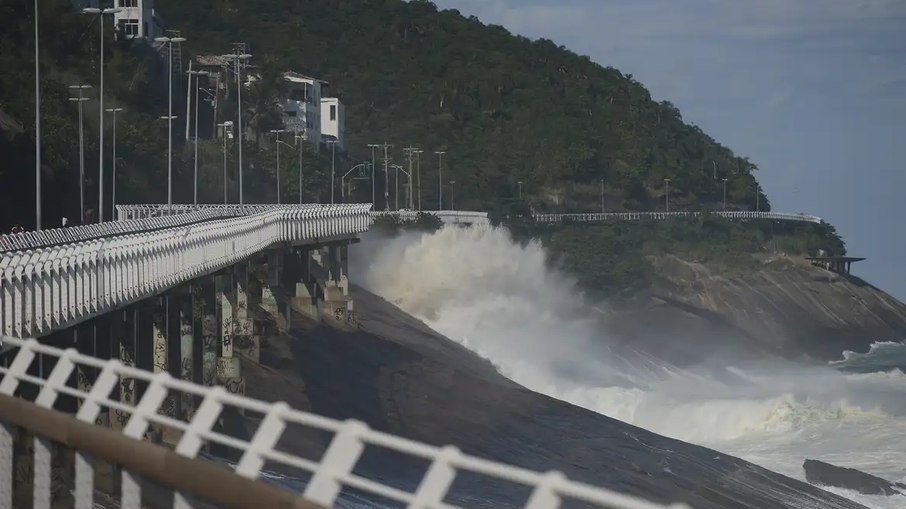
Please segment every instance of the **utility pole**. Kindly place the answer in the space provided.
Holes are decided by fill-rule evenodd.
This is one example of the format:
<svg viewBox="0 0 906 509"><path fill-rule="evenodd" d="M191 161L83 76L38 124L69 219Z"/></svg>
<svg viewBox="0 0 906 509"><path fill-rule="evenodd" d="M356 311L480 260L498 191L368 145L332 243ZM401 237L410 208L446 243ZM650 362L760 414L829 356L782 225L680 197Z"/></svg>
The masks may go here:
<svg viewBox="0 0 906 509"><path fill-rule="evenodd" d="M666 187L665 204L666 212L670 213L669 212L669 186L670 180L669 178L665 178L664 180Z"/></svg>
<svg viewBox="0 0 906 509"><path fill-rule="evenodd" d="M191 83L193 75L196 83L195 96L195 111L194 134L194 196L193 201L196 206L198 203L198 141L199 93L200 87L199 78L210 74L206 71L191 71L192 63L190 59L189 70L189 97L191 97ZM187 117L186 138L188 141L189 123L188 116L189 114L187 105Z"/></svg>
<svg viewBox="0 0 906 509"><path fill-rule="evenodd" d="M100 58L99 62L100 76L99 105L99 210L97 219L99 223L104 221L104 167L103 163L104 157L104 116L105 111L104 104L104 53L105 15L118 13L122 10L118 8L85 8L82 12L88 14L96 14L99 20L100 36Z"/></svg>
<svg viewBox="0 0 906 509"><path fill-rule="evenodd" d="M331 176L330 183L331 187L330 192L331 204L335 204L335 147L338 140L328 140L327 144L328 143L331 147Z"/></svg>
<svg viewBox="0 0 906 509"><path fill-rule="evenodd" d="M420 154L424 152L420 149L415 151L416 159L416 169L417 203L417 210L422 211L421 201L420 180Z"/></svg>
<svg viewBox="0 0 906 509"><path fill-rule="evenodd" d="M376 200L375 191L375 172L376 168L375 163L375 149L381 145L373 144L368 144L368 147L371 148L372 158L371 172L372 188L372 210L376 210L376 205L375 198Z"/></svg>
<svg viewBox="0 0 906 509"><path fill-rule="evenodd" d="M443 155L447 152L443 151L434 151L438 156L438 161L439 177L438 181L439 187L439 205L438 210L443 210L443 197L442 174L442 161Z"/></svg>
<svg viewBox="0 0 906 509"><path fill-rule="evenodd" d="M226 127L232 125L232 123L226 120L225 122L216 124L216 127L222 128L221 138L222 136L223 160L223 180L224 204L228 204L227 183L227 149L226 142L227 138Z"/></svg>
<svg viewBox="0 0 906 509"><path fill-rule="evenodd" d="M726 188L728 179L724 178L723 180L722 178L723 184L723 210L726 211L727 209L727 192Z"/></svg>
<svg viewBox="0 0 906 509"><path fill-rule="evenodd" d="M41 107L39 57L39 19L38 0L34 0L35 49L34 47L35 58L35 131L36 135L35 162L36 196L36 230L42 230L41 197L41 135L40 112Z"/></svg>
<svg viewBox="0 0 906 509"><path fill-rule="evenodd" d="M601 198L601 213L603 214L605 211L604 201L605 199L605 179L601 179L601 190L600 194Z"/></svg>
<svg viewBox="0 0 906 509"><path fill-rule="evenodd" d="M84 187L85 179L84 154L84 141L83 118L83 102L90 100L83 96L83 91L91 87L91 85L73 85L68 88L78 90L78 97L70 97L68 101L77 102L79 115L79 153L80 157L79 172L80 212L80 224L84 224L85 202L85 191Z"/></svg>
<svg viewBox="0 0 906 509"><path fill-rule="evenodd" d="M404 149L407 155L409 166L408 193L409 210L414 209L414 203L412 189L413 161L412 158L416 151L419 149L414 147L410 146ZM398 172L397 177L398 179Z"/></svg>
<svg viewBox="0 0 906 509"><path fill-rule="evenodd" d="M157 37L155 41L167 44L168 48L168 115L162 118L168 120L168 213L172 212L172 128L173 120L178 117L172 116L172 86L173 82L172 69L172 53L173 43L181 43L187 39L180 37Z"/></svg>
<svg viewBox="0 0 906 509"><path fill-rule="evenodd" d="M522 188L523 180L522 182L521 180L517 182L518 186L518 198L521 203L522 199Z"/></svg>
<svg viewBox="0 0 906 509"><path fill-rule="evenodd" d="M195 77L196 84L197 86L198 80L197 73L193 72L192 67L193 63L190 58L189 64L189 68L187 72L188 78L186 108L186 112L185 141L189 141L191 112L192 100L192 78ZM196 95L196 102L197 100L197 93Z"/></svg>
<svg viewBox="0 0 906 509"><path fill-rule="evenodd" d="M451 190L451 200L450 198L451 206L450 204L451 210L455 210L454 203L454 188L456 181L454 180L450 180L449 182Z"/></svg>
<svg viewBox="0 0 906 509"><path fill-rule="evenodd" d="M112 113L113 121L112 166L112 196L111 219L115 221L116 201L116 165L117 161L116 154L116 141L117 113L123 111L123 108L107 108L106 111Z"/></svg>
<svg viewBox="0 0 906 509"><path fill-rule="evenodd" d="M299 205L303 205L303 152L304 138L297 130L295 133L295 139L299 145L299 167L298 171L299 187Z"/></svg>
<svg viewBox="0 0 906 509"><path fill-rule="evenodd" d="M384 193L385 203L385 211L390 211L389 192L389 148L392 148L392 145L388 145L385 141L382 146L384 150L384 156L383 161L384 165L385 183Z"/></svg>

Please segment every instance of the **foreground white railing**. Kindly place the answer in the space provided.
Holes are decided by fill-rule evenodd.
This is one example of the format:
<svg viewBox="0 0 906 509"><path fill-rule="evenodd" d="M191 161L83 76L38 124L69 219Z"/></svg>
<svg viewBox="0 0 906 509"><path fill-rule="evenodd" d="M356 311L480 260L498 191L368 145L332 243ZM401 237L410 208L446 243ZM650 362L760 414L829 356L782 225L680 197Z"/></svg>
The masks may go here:
<svg viewBox="0 0 906 509"><path fill-rule="evenodd" d="M552 223L566 221L587 222L661 220L688 217L700 217L703 212L626 212L624 213L585 213L563 214L536 214L531 217L537 222ZM756 219L804 222L819 224L824 223L820 217L803 214L770 212L738 211L716 211L708 214L729 219Z"/></svg>
<svg viewBox="0 0 906 509"><path fill-rule="evenodd" d="M251 215L201 222L149 231L107 236L49 247L5 252L0 252L0 334L19 337L39 336L156 294L166 289L234 264L278 242L305 242L328 238L356 236L370 227L369 205L337 205L333 206L303 208L281 207Z"/></svg>
<svg viewBox="0 0 906 509"><path fill-rule="evenodd" d="M241 457L233 469L241 477L257 480L265 463L299 470L312 475L300 496L324 506L334 506L343 488L350 488L413 508L455 508L447 499L459 473L478 474L496 483L513 483L530 487L532 491L524 506L533 509L558 508L563 500L578 500L608 508L631 509L662 509L666 506L569 480L557 472L539 473L466 455L450 446L440 448L369 429L364 423L353 421L340 422L321 416L292 409L283 403L268 403L228 393L221 388L205 387L173 378L166 373L154 374L123 365L118 360L103 360L80 354L73 349L61 350L40 344L35 340L8 339L3 340L19 349L9 368L1 368L0 395L13 396L21 382L32 384L40 388L35 404L50 410L60 394L82 399L76 418L85 423L93 423L103 410L112 409L132 415L121 432L127 437L140 441L152 424L176 430L182 434L175 449L179 455L195 459L205 443L219 444L240 451ZM354 473L365 448L377 448L429 463L417 488L409 491ZM276 449L289 425L328 433L333 437L320 459L310 460ZM215 432L215 425L227 407L264 416L252 438L248 441ZM47 440L38 440L34 452L34 488L36 507L50 507L50 449ZM12 429L6 422L0 429L0 509L12 506ZM94 468L90 457L76 450L75 495L77 508L91 508L94 489ZM202 400L197 412L189 423L158 414L161 403L172 392L194 395ZM149 384L135 407L108 398L122 377ZM122 508L127 509L140 508L141 488L133 472L126 470L121 477ZM66 384L74 370L86 367L100 371L89 393ZM44 365L56 364L47 379L26 374L36 355L44 355ZM174 507L187 507L185 494L176 494ZM678 509L686 505L675 504L669 507Z"/></svg>

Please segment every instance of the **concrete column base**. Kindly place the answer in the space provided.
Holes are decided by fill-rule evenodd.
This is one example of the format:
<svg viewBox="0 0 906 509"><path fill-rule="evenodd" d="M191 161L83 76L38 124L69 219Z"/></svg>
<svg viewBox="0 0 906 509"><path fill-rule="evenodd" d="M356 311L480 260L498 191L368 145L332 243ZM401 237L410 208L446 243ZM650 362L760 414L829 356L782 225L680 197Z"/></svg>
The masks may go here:
<svg viewBox="0 0 906 509"><path fill-rule="evenodd" d="M241 375L241 362L239 358L233 357L219 357L217 360L217 383L225 388L229 393L243 395L245 394L245 380Z"/></svg>

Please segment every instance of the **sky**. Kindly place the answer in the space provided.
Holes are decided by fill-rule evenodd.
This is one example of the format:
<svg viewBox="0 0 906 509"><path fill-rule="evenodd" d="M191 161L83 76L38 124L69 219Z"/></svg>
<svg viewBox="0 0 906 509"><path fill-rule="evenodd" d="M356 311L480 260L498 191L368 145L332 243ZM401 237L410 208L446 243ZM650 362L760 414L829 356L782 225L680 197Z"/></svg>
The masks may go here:
<svg viewBox="0 0 906 509"><path fill-rule="evenodd" d="M906 301L906 89L906 0L434 0L440 9L451 8L531 38L545 37L599 63L629 73L649 89L655 101L668 100L678 107L687 122L695 123L715 139L760 166L757 176L776 211L809 213L823 217L846 239L849 255L869 258L853 267L854 274Z"/></svg>

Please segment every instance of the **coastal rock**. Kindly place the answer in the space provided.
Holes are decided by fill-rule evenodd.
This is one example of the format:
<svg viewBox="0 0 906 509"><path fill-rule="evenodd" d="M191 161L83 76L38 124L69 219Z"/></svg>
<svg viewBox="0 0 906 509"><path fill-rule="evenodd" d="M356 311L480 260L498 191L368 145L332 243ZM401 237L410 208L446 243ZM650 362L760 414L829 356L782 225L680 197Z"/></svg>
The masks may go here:
<svg viewBox="0 0 906 509"><path fill-rule="evenodd" d="M803 465L807 480L811 483L821 485L838 487L853 490L866 495L883 495L888 496L906 493L905 486L898 483L892 483L882 478L871 475L852 468L839 467L828 463L817 460L807 459Z"/></svg>
<svg viewBox="0 0 906 509"><path fill-rule="evenodd" d="M801 260L785 259L767 264L761 269L734 274L721 272L711 267L667 256L657 259L658 272L667 279L655 293L662 305L695 315L706 321L734 329L737 335L771 352L790 358L807 357L827 361L840 359L843 351L867 352L874 341L900 341L906 338L906 305L885 292L854 276L844 275L814 267Z"/></svg>

